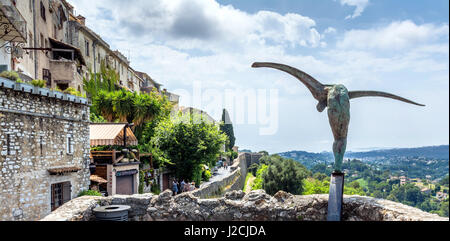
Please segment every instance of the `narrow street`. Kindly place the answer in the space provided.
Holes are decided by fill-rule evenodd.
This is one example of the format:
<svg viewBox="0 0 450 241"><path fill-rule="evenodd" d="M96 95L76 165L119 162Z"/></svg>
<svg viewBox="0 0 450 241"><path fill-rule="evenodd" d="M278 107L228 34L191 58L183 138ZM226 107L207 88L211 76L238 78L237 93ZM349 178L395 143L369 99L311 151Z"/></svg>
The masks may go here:
<svg viewBox="0 0 450 241"><path fill-rule="evenodd" d="M230 168L227 169L223 168L219 168L217 174L212 176L208 182L205 182L200 185L200 189L201 188L210 183L214 182L223 178L230 174Z"/></svg>

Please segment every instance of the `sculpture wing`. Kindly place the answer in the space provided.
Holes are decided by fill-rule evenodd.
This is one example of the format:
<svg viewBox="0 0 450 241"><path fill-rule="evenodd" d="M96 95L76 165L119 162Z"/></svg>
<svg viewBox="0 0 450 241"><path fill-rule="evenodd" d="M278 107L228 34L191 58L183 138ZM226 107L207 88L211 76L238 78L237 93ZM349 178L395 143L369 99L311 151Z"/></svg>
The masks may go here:
<svg viewBox="0 0 450 241"><path fill-rule="evenodd" d="M325 86L323 85L318 81L309 75L302 71L292 67L286 65L274 63L270 63L264 62L265 63L257 62L252 65L253 68L267 67L277 69L292 75L301 81L311 92L315 99L317 99L319 102L325 100L327 95L327 91L325 90Z"/></svg>
<svg viewBox="0 0 450 241"><path fill-rule="evenodd" d="M350 99L358 98L363 97L382 97L394 99L408 103L420 106L425 106L425 105L417 103L407 99L388 93L377 91L350 91L349 94Z"/></svg>

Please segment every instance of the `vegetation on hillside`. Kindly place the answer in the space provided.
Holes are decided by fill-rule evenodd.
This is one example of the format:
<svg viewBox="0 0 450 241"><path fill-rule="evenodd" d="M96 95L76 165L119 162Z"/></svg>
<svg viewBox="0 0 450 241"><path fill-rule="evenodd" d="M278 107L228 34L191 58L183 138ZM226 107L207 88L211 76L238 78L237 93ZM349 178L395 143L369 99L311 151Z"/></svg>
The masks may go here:
<svg viewBox="0 0 450 241"><path fill-rule="evenodd" d="M449 203L448 198L445 200L439 200L435 197L437 192L443 192L448 194L449 184L449 179L448 174L437 183L432 185L429 181L423 180L417 183L409 183L405 185L400 185L400 180L395 178L392 172L379 166L374 166L355 159L344 162L343 169L346 170L344 194L349 195L355 195L368 196L390 200L402 203L411 206L416 207L422 210L448 217L448 213ZM325 194L329 193L330 178L333 166L322 163L315 165L308 169L298 162L281 157L276 155L262 157L259 164L252 164L249 168L249 173L256 176L252 189L262 189L271 194L275 193L279 190L283 190L295 194L309 195L312 194ZM289 184L288 179L297 183L302 183L301 188L297 185ZM302 175L293 175L296 170ZM424 188L430 188L430 191L423 191ZM269 176L268 170L272 170ZM295 166L291 162L297 163Z"/></svg>

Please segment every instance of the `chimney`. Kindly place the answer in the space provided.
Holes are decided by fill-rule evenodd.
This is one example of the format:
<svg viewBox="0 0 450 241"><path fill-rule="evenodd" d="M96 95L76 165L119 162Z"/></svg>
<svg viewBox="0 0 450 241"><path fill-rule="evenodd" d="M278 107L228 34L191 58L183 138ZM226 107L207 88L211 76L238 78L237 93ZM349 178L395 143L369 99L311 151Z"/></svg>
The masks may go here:
<svg viewBox="0 0 450 241"><path fill-rule="evenodd" d="M81 25L82 24L84 26L85 26L85 22L86 18L84 16L80 15L79 16L78 14L77 19Z"/></svg>

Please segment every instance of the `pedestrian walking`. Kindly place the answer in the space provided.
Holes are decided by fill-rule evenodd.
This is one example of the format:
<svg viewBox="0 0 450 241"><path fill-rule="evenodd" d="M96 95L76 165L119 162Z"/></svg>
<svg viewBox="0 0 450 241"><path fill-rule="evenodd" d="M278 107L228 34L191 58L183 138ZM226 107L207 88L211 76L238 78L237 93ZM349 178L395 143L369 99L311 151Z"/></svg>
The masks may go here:
<svg viewBox="0 0 450 241"><path fill-rule="evenodd" d="M173 196L177 195L178 191L178 185L176 181L177 180L173 180L172 186Z"/></svg>
<svg viewBox="0 0 450 241"><path fill-rule="evenodd" d="M185 184L184 178L180 184L180 193L184 192L184 188Z"/></svg>

